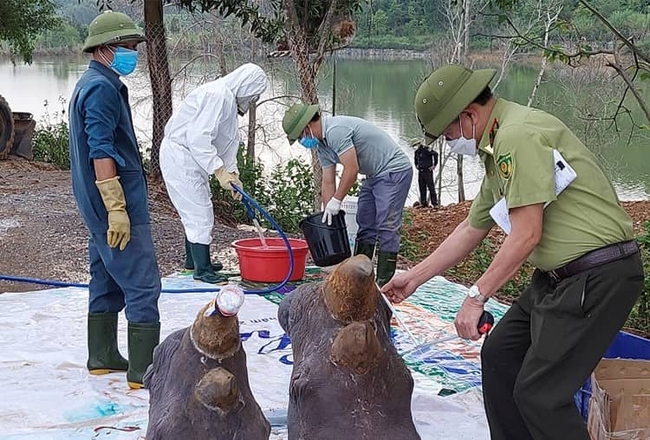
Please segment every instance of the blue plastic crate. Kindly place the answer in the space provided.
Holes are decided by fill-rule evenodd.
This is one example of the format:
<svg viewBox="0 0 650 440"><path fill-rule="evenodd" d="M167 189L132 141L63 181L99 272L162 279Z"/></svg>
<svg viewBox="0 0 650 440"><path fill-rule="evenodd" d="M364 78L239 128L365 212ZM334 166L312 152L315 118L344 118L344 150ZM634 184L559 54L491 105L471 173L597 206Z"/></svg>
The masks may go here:
<svg viewBox="0 0 650 440"><path fill-rule="evenodd" d="M603 358L618 358L644 360L650 360L650 340L625 332L620 332L605 354ZM576 403L586 423L588 414L589 401L591 394L591 376L575 396Z"/></svg>

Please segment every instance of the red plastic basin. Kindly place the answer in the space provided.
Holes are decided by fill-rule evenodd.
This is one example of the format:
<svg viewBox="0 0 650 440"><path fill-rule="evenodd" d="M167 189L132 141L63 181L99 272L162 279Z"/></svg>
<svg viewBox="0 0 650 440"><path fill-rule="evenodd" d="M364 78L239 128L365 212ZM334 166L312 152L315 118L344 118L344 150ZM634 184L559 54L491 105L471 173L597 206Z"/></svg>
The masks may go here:
<svg viewBox="0 0 650 440"><path fill-rule="evenodd" d="M256 282L280 282L284 280L290 268L289 252L282 238L266 238L267 249L263 247L259 238L240 239L232 243L238 255L241 277L246 280ZM308 247L306 240L289 239L294 259L294 267L289 281L295 281L300 280L304 277Z"/></svg>

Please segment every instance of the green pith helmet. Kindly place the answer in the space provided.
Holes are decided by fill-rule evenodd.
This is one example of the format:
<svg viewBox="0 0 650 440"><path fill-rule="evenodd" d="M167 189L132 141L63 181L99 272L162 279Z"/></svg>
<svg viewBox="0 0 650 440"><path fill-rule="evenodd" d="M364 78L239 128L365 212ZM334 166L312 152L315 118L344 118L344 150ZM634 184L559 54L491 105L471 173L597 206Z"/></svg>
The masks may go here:
<svg viewBox="0 0 650 440"><path fill-rule="evenodd" d="M298 139L307 125L319 110L319 105L317 104L312 105L302 104L293 104L286 112L283 118L282 124L284 132L287 134L288 139L291 145Z"/></svg>
<svg viewBox="0 0 650 440"><path fill-rule="evenodd" d="M88 32L88 36L83 47L83 52L92 52L95 47L110 44L114 44L126 41L135 41L140 42L145 41L145 37L143 33L129 17L122 13L108 10L95 18L89 26Z"/></svg>
<svg viewBox="0 0 650 440"><path fill-rule="evenodd" d="M489 84L496 73L496 69L471 70L459 65L452 64L437 69L427 77L418 89L415 100L415 109L419 122L423 126L428 144L441 135L445 129Z"/></svg>

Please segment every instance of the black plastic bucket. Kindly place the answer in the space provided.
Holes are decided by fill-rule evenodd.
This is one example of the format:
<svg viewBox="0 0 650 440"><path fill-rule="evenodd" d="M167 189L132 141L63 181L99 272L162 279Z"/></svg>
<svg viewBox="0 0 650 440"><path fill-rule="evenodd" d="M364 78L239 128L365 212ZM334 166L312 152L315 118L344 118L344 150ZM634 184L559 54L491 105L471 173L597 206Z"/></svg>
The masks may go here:
<svg viewBox="0 0 650 440"><path fill-rule="evenodd" d="M322 267L338 264L351 256L350 246L348 237L344 211L340 211L337 215L333 216L331 225L322 222L323 213L321 212L310 215L301 221L299 225L302 230L313 260L315 265Z"/></svg>

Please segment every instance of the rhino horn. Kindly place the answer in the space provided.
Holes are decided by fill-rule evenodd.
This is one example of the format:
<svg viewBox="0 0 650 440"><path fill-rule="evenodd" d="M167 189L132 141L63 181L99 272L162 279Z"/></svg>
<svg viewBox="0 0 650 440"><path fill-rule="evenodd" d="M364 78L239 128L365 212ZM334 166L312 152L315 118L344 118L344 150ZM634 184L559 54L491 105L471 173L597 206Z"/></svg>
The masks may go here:
<svg viewBox="0 0 650 440"><path fill-rule="evenodd" d="M357 255L346 260L337 267L323 285L324 300L327 307L336 319L346 322L370 320L377 311L378 290L376 286L372 261L366 255Z"/></svg>

